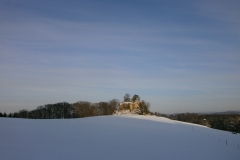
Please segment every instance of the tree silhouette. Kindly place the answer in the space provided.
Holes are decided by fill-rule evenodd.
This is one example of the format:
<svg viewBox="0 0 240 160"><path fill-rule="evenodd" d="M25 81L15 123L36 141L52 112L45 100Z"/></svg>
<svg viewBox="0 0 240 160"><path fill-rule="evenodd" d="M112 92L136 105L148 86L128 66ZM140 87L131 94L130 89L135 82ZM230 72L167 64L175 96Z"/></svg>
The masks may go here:
<svg viewBox="0 0 240 160"><path fill-rule="evenodd" d="M124 97L124 102L130 102L130 94L126 93Z"/></svg>
<svg viewBox="0 0 240 160"><path fill-rule="evenodd" d="M135 100L140 101L140 97L139 96L135 94L132 98L132 102L137 101Z"/></svg>

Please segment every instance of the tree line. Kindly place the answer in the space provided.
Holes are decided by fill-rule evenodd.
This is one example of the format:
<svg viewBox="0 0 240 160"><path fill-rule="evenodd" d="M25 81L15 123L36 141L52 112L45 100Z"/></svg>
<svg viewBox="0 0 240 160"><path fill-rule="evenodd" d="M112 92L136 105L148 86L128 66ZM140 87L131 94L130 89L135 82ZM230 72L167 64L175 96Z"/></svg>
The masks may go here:
<svg viewBox="0 0 240 160"><path fill-rule="evenodd" d="M85 101L81 101L71 104L66 102L62 102L53 104L48 104L41 106L40 106L33 110L28 110L24 109L14 113L10 113L8 116L5 112L3 115L0 111L0 117L22 118L37 119L57 119L78 118L105 115L112 115L117 108L119 103L119 101L115 99L105 102L93 103Z"/></svg>
<svg viewBox="0 0 240 160"><path fill-rule="evenodd" d="M200 115L196 113L180 113L182 114L169 115L168 118L175 120L192 123L206 126L211 128L228 131L235 133L240 133L240 115L236 114L225 114L221 115L217 114L208 114Z"/></svg>
<svg viewBox="0 0 240 160"><path fill-rule="evenodd" d="M0 117L22 118L37 119L57 119L76 118L89 117L94 116L109 115L113 115L115 111L119 109L120 101L116 99L112 99L111 101L105 102L93 103L86 101L79 101L75 103L71 104L66 102L62 102L53 104L48 104L41 106L40 106L33 110L28 111L30 110L23 109L17 112L11 113L7 115L6 113L2 114L0 111ZM144 101L143 100L140 106L140 110L141 110L139 114L144 113L148 113L149 111L150 103L148 103ZM132 96L132 100L140 100L140 97L137 95ZM129 102L131 99L129 94L126 94L129 99ZM124 96L124 100L125 102L125 98Z"/></svg>

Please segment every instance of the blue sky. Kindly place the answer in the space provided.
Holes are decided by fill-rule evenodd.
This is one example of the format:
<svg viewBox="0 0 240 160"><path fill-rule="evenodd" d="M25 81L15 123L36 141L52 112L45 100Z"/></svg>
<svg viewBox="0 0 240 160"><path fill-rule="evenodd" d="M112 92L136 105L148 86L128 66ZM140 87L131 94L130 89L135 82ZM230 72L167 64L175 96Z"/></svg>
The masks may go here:
<svg viewBox="0 0 240 160"><path fill-rule="evenodd" d="M122 101L124 94L129 93L132 97L135 93L151 104L151 111L157 111L163 113L223 111L240 109L240 9L240 2L236 0L204 0L200 1L190 0L183 1L155 0L132 0L124 1L107 0L99 1L89 0L85 1L69 0L36 1L26 0L0 0L0 111L9 113L25 109L34 109L40 105L65 101L71 103L83 100L92 102L107 101L115 98Z"/></svg>

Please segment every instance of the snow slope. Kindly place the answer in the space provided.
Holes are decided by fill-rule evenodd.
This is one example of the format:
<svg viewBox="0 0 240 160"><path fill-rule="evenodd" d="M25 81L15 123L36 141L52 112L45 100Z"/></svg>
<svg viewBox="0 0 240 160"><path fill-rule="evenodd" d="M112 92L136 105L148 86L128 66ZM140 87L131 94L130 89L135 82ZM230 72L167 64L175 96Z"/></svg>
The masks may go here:
<svg viewBox="0 0 240 160"><path fill-rule="evenodd" d="M27 159L36 160L68 160L93 159L154 159L171 160L175 159L186 160L240 160L240 150L237 145L240 144L240 135L235 135L229 132L216 130L197 125L180 122L153 116L126 115L116 116L104 116L76 119L40 120L22 119L0 118L0 160L23 160Z"/></svg>

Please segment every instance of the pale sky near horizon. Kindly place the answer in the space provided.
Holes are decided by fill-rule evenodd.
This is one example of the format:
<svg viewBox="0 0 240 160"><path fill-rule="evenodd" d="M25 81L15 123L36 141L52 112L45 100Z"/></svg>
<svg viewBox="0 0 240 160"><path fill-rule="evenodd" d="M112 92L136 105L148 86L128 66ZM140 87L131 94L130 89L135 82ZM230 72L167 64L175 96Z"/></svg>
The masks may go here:
<svg viewBox="0 0 240 160"><path fill-rule="evenodd" d="M99 102L114 99L123 100L123 96L128 93L132 96L137 93L143 100L150 102L151 106L150 110L168 114L183 112L204 112L236 110L240 110L240 0L185 0L181 1L175 0L105 0L101 1L93 0L51 0L34 1L30 0L0 0L0 112L14 112L24 109L32 110L41 105L66 101L72 103L79 101Z"/></svg>

